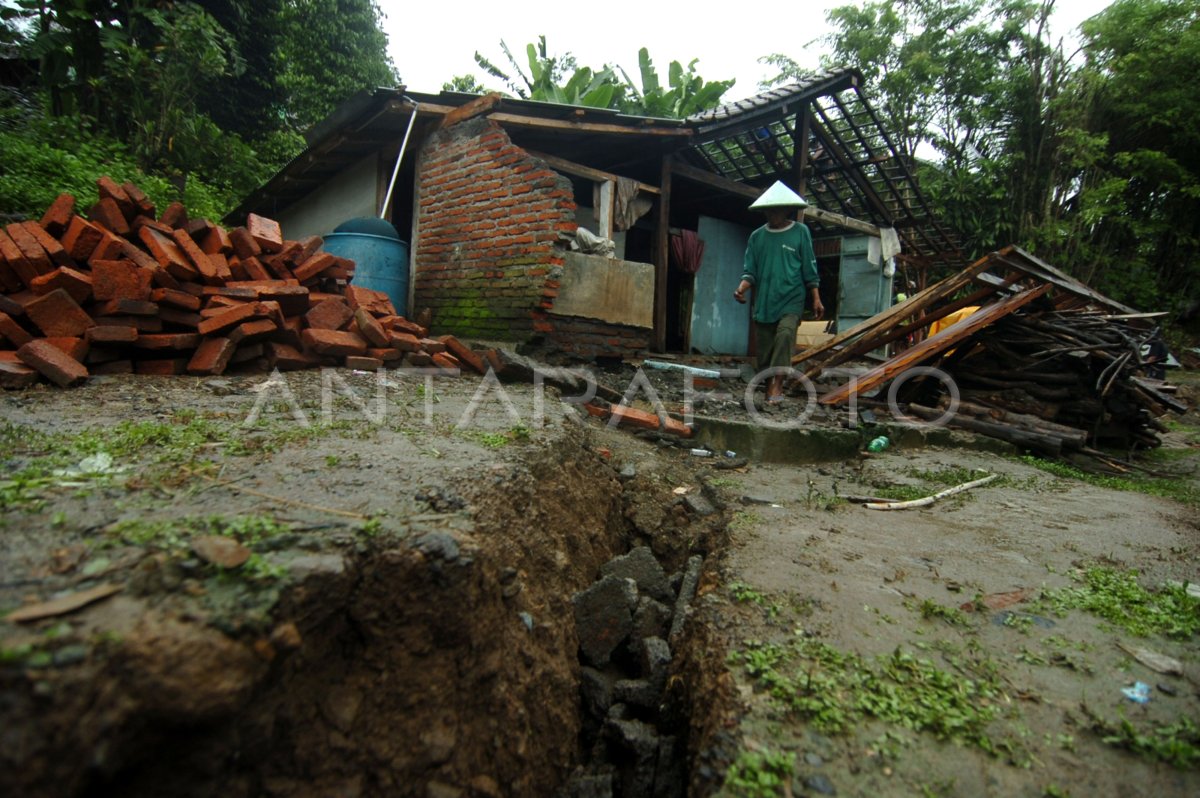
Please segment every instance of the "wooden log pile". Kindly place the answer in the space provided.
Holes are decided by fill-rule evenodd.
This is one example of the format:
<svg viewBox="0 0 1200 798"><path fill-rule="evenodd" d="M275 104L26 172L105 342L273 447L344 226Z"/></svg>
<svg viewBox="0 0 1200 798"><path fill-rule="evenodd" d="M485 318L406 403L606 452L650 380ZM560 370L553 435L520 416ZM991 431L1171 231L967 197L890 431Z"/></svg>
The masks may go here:
<svg viewBox="0 0 1200 798"><path fill-rule="evenodd" d="M1159 314L1140 313L1116 303L1016 247L1008 247L986 257L894 307L793 358L793 364L809 378L886 345L919 338L883 362L820 395L820 403L833 406L884 388L916 366L935 366L952 378L962 400L952 415L946 413L952 400L945 385L928 377L907 381L898 396L910 415L1004 439L1024 448L1056 456L1079 453L1119 468L1125 466L1099 450L1100 445L1128 450L1157 447L1165 427L1158 419L1168 411L1184 412L1188 407L1172 397L1172 387L1148 378L1142 349L1160 334L1149 320ZM979 308L936 334L926 335L932 323L971 306Z"/></svg>
<svg viewBox="0 0 1200 798"><path fill-rule="evenodd" d="M397 314L386 294L352 285L355 263L322 250L322 238L286 239L276 221L250 213L245 225L228 230L206 219L190 219L182 204L173 203L161 211L134 184L98 179L99 201L81 214L72 195L60 194L39 221L16 222L0 229L0 388L23 388L44 379L63 387L79 384L92 374L217 375L231 369L251 372L337 366L368 370L405 365L484 371L482 358L452 336L431 339L426 328Z"/></svg>
<svg viewBox="0 0 1200 798"><path fill-rule="evenodd" d="M1167 430L1158 419L1169 411L1184 412L1187 406L1170 396L1170 388L1146 378L1143 348L1160 334L1156 328L1136 328L1101 310L1077 309L1068 311L1030 310L1014 313L979 331L963 357L947 361L946 368L957 384L963 401L953 424L1000 437L1046 453L1080 452L1097 456L1096 446L1133 450L1158 447L1161 443L1158 434ZM913 412L928 416L928 409L917 409ZM943 408L950 400L943 396Z"/></svg>

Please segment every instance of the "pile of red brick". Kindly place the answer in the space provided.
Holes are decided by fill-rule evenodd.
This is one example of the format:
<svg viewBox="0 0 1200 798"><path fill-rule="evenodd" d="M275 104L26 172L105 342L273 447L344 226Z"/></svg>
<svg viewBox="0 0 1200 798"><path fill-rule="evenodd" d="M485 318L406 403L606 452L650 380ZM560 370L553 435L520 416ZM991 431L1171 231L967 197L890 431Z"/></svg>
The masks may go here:
<svg viewBox="0 0 1200 798"><path fill-rule="evenodd" d="M369 370L403 365L484 370L481 358L450 335L431 340L425 328L397 314L386 294L351 285L354 262L323 251L321 237L286 241L277 222L251 213L245 226L227 230L205 219L189 220L184 206L174 202L156 217L155 206L136 186L103 178L97 181L100 199L83 215L76 213L76 198L60 194L39 222L16 222L0 230L0 387L23 388L44 377L63 387L78 384L93 374L219 375L227 369L262 371L338 366Z"/></svg>

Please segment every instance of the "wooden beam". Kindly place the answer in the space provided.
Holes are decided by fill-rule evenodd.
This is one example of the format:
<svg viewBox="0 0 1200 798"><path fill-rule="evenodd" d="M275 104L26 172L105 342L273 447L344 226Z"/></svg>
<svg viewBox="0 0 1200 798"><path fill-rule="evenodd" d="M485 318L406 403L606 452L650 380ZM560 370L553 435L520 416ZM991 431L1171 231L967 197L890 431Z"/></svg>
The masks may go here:
<svg viewBox="0 0 1200 798"><path fill-rule="evenodd" d="M590 167L556 156L532 149L525 149L528 154L544 161L555 170L600 182L616 181L619 177L618 175ZM660 194L660 189L655 186L639 182L638 187L640 191L653 194Z"/></svg>
<svg viewBox="0 0 1200 798"><path fill-rule="evenodd" d="M547 129L560 131L592 134L596 133L643 137L652 136L686 138L693 134L689 128L645 127L632 127L621 125L603 123L556 120L525 116L513 113L493 112L486 117L506 126Z"/></svg>
<svg viewBox="0 0 1200 798"><path fill-rule="evenodd" d="M982 328L1012 313L1046 293L1051 288L1048 283L985 307L942 331L861 375L852 384L848 383L826 394L819 399L820 404L833 405L846 401L852 394L867 391L898 376L906 370L958 345Z"/></svg>
<svg viewBox="0 0 1200 798"><path fill-rule="evenodd" d="M677 161L672 167L672 171L679 176L725 192L753 200L761 196L762 190L719 176ZM810 205L804 209L804 217L877 237L881 235L879 227L868 222L861 221L845 215L823 210Z"/></svg>
<svg viewBox="0 0 1200 798"><path fill-rule="evenodd" d="M810 218L825 223L859 232L876 237L881 237L880 228L872 223L861 221L845 215L822 210L811 205L803 209L803 218Z"/></svg>
<svg viewBox="0 0 1200 798"><path fill-rule="evenodd" d="M667 297L671 185L674 157L669 153L663 155L661 170L661 192L654 250L655 279L654 284L654 348L656 352L666 352Z"/></svg>
<svg viewBox="0 0 1200 798"><path fill-rule="evenodd" d="M501 95L496 91L477 98L445 114L440 122L439 129L444 129L488 112L496 108L501 102Z"/></svg>
<svg viewBox="0 0 1200 798"><path fill-rule="evenodd" d="M799 127L800 131L798 139L794 138L793 147L799 151L795 153L796 163L796 177L797 192L803 197L807 190L805 173L808 166L811 110L808 102L804 102L798 114L800 121Z"/></svg>
<svg viewBox="0 0 1200 798"><path fill-rule="evenodd" d="M862 336L879 329L889 328L918 312L922 312L935 302L952 295L962 288L970 284L975 277L988 269L993 263L996 253L980 259L970 267L935 284L884 311L869 318L820 345L804 351L792 358L793 366L818 357ZM818 371L822 360L805 370L809 377ZM1010 247L1001 252L1005 253L1012 251Z"/></svg>

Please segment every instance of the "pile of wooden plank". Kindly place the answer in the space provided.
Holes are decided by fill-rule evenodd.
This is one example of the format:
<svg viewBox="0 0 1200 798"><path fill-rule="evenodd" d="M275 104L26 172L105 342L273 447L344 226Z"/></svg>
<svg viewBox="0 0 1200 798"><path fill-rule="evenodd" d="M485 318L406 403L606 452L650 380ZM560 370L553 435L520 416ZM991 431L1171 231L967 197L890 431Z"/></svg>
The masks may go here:
<svg viewBox="0 0 1200 798"><path fill-rule="evenodd" d="M880 314L795 357L792 362L810 378L889 344L908 344L889 359L822 393L820 402L834 406L869 394L878 398L889 384L907 375L896 395L900 412L928 421L934 420L1007 440L1027 449L1055 455L1077 452L1115 466L1115 460L1098 449L1103 446L1129 450L1159 446L1160 416L1188 409L1171 395L1172 387L1148 378L1145 348L1160 335L1152 320L1158 314L1139 313L1096 292L1018 248L1008 246ZM968 308L979 308L936 334L925 335L933 322ZM950 381L923 376L909 380L915 367L937 367ZM952 414L946 412L953 403L951 382L959 400Z"/></svg>
<svg viewBox="0 0 1200 798"><path fill-rule="evenodd" d="M84 213L77 212L75 197L62 193L39 221L15 222L0 230L0 387L25 388L43 378L63 387L78 384L93 374L217 375L228 369L263 371L338 366L369 370L402 364L453 369L463 366L482 372L482 358L451 336L430 339L426 328L399 315L386 294L351 284L355 263L322 250L322 238L285 239L277 222L251 213L245 226L228 229L204 219L189 219L185 207L175 202L156 215L156 207L134 184L98 179L99 200Z"/></svg>

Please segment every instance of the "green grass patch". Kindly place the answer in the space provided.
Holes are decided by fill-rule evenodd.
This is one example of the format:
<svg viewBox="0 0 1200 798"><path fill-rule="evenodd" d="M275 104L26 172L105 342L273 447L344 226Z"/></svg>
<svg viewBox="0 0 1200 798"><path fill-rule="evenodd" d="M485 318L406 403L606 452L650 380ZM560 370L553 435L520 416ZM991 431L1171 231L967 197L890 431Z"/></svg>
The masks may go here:
<svg viewBox="0 0 1200 798"><path fill-rule="evenodd" d="M1079 586L1045 591L1036 605L1062 617L1071 610L1080 609L1093 613L1111 624L1139 637L1158 635L1176 639L1188 639L1200 630L1200 600L1188 595L1185 585L1165 585L1152 592L1138 583L1136 570L1123 571L1097 566L1072 575Z"/></svg>
<svg viewBox="0 0 1200 798"><path fill-rule="evenodd" d="M1080 481L1094 486L1118 491L1131 492L1171 499L1193 507L1200 507L1200 484L1193 480L1174 477L1155 477L1147 475L1112 476L1088 473L1068 464L1056 461L1047 460L1030 455L1020 457L1022 462L1058 477Z"/></svg>
<svg viewBox="0 0 1200 798"><path fill-rule="evenodd" d="M730 659L742 665L760 688L766 690L785 707L812 722L818 730L833 734L847 733L871 717L906 729L931 734L940 739L972 744L994 755L1013 754L1011 743L994 741L986 732L987 724L1000 713L1001 690L997 666L955 658L958 674L938 668L932 661L898 649L891 654L868 658L840 650L816 640L800 638L785 646L750 641Z"/></svg>
<svg viewBox="0 0 1200 798"><path fill-rule="evenodd" d="M786 794L790 794L790 782L795 770L795 752L774 752L766 749L765 751L742 751L726 773L724 788L730 795L742 798L771 798L785 794L785 788L789 788Z"/></svg>
<svg viewBox="0 0 1200 798"><path fill-rule="evenodd" d="M1093 731L1100 735L1103 742L1109 745L1131 751L1148 759L1164 762L1182 770L1200 767L1200 727L1187 717L1181 717L1171 724L1154 724L1141 728L1125 717L1115 722L1103 719L1085 706L1084 710L1091 721Z"/></svg>

